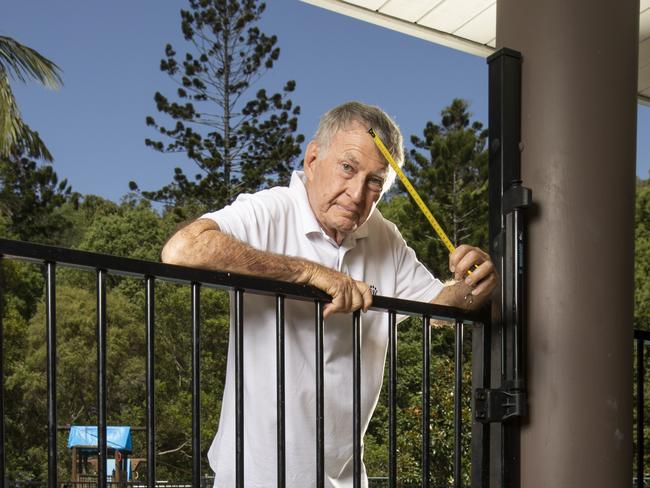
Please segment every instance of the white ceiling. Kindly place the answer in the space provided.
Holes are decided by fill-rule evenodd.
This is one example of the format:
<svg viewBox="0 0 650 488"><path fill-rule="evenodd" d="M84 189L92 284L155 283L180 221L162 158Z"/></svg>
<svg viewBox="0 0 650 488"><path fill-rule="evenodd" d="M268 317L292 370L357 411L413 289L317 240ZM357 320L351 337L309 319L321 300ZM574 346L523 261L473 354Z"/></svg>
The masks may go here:
<svg viewBox="0 0 650 488"><path fill-rule="evenodd" d="M302 1L404 33L479 56L487 56L494 51L496 34L496 0L302 0ZM650 0L640 0L639 63L638 92L639 101L650 105Z"/></svg>

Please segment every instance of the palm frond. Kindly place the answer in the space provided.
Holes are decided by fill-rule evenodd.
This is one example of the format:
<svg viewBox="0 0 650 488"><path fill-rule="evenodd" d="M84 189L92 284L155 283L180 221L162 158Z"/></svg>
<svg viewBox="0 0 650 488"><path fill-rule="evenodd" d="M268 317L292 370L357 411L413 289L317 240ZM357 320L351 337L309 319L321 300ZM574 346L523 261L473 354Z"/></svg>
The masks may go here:
<svg viewBox="0 0 650 488"><path fill-rule="evenodd" d="M23 122L6 74L0 70L0 157L7 157L17 145L26 149L31 157L37 158L41 158L47 161L52 161L52 156L37 132L33 131L28 125Z"/></svg>
<svg viewBox="0 0 650 488"><path fill-rule="evenodd" d="M6 156L17 140L20 127L22 122L19 110L5 72L0 71L0 107L3 107L0 111L0 156Z"/></svg>
<svg viewBox="0 0 650 488"><path fill-rule="evenodd" d="M47 87L55 89L62 85L61 70L57 65L31 48L20 43L9 37L4 36L0 36L0 70L21 81L25 82L29 79L35 80Z"/></svg>

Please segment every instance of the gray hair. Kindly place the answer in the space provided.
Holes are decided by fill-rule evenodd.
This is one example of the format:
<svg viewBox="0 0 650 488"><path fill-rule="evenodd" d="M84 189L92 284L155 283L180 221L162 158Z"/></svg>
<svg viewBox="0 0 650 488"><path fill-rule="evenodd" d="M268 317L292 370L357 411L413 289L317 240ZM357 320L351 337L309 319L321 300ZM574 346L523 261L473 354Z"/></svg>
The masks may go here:
<svg viewBox="0 0 650 488"><path fill-rule="evenodd" d="M332 108L321 117L314 139L320 148L327 150L332 138L338 131L346 128L354 122L359 122L369 129L373 128L388 150L399 167L403 165L404 160L403 137L395 121L377 106L368 105L357 101L351 101ZM396 174L392 166L388 164L388 172L382 193L388 190L394 181Z"/></svg>

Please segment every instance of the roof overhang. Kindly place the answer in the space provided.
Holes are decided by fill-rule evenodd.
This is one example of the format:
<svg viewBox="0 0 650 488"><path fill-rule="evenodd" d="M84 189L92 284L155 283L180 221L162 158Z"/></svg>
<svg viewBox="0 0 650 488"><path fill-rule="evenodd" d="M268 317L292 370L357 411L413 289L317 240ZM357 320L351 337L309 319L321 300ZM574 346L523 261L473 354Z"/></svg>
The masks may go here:
<svg viewBox="0 0 650 488"><path fill-rule="evenodd" d="M409 35L475 55L486 57L495 51L496 31L496 0L311 0L301 0L314 5ZM650 106L650 0L640 0L638 99L642 103Z"/></svg>

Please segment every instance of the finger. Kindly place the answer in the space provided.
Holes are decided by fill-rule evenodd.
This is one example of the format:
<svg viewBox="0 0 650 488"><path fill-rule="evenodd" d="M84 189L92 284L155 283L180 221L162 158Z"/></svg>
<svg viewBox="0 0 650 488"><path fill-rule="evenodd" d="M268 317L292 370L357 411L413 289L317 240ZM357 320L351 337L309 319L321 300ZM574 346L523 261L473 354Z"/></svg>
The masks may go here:
<svg viewBox="0 0 650 488"><path fill-rule="evenodd" d="M343 308L340 310L345 313L346 313L351 311L354 303L354 286L347 283L344 289L343 294Z"/></svg>
<svg viewBox="0 0 650 488"><path fill-rule="evenodd" d="M332 302L331 302L333 309L330 313L346 311L349 307L349 302L350 300L348 286L344 277L342 276L336 278L328 292L332 298Z"/></svg>
<svg viewBox="0 0 650 488"><path fill-rule="evenodd" d="M372 294L368 285L363 282L355 282L355 286L353 290L353 302L351 311L355 311L361 308L365 313L372 302Z"/></svg>
<svg viewBox="0 0 650 488"><path fill-rule="evenodd" d="M326 305L324 309L324 315L327 311L327 316L331 315L338 312L344 311L346 310L345 303L345 293L339 294L333 297L332 302Z"/></svg>
<svg viewBox="0 0 650 488"><path fill-rule="evenodd" d="M469 250L470 246L462 245L457 247L454 251L449 254L449 268L452 273L454 273L458 264L464 256Z"/></svg>
<svg viewBox="0 0 650 488"><path fill-rule="evenodd" d="M459 266L468 253L473 252L477 252L481 255L483 255L488 258L487 254L480 249L476 247L464 244L457 247L449 256L449 264L451 272L457 272Z"/></svg>
<svg viewBox="0 0 650 488"><path fill-rule="evenodd" d="M471 249L463 255L463 257L456 263L455 268L455 278L458 280L465 279L468 271L472 269L476 263L479 265L484 261L483 256L479 253L477 249Z"/></svg>
<svg viewBox="0 0 650 488"><path fill-rule="evenodd" d="M495 287L497 283L497 278L495 273L491 273L491 274L480 282L472 291L472 295L477 296L482 295L486 295L492 292Z"/></svg>
<svg viewBox="0 0 650 488"><path fill-rule="evenodd" d="M352 291L352 301L350 309L350 312L353 312L358 310L358 309L362 308L364 302L363 301L363 296L360 291L356 288Z"/></svg>
<svg viewBox="0 0 650 488"><path fill-rule="evenodd" d="M474 286L478 285L480 282L489 276L494 272L494 267L492 261L485 261L477 267L472 266L470 270L471 272L466 274L464 280L467 285Z"/></svg>

